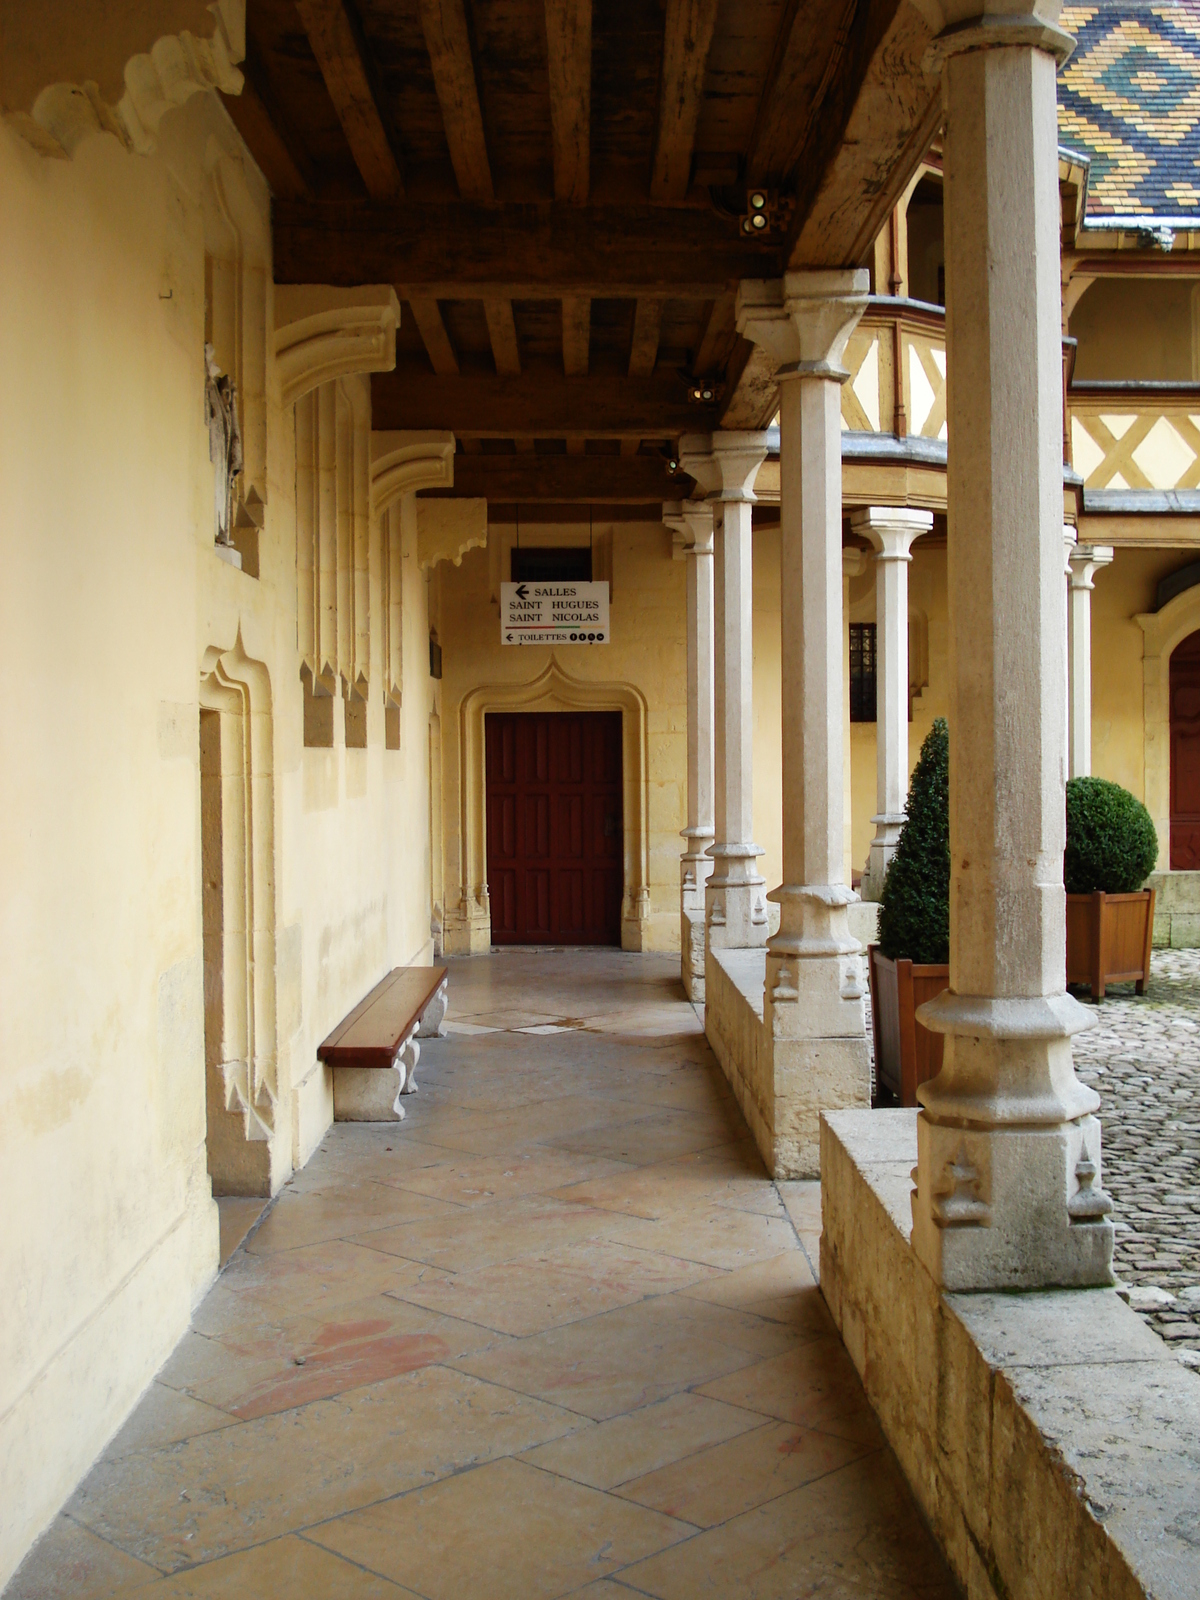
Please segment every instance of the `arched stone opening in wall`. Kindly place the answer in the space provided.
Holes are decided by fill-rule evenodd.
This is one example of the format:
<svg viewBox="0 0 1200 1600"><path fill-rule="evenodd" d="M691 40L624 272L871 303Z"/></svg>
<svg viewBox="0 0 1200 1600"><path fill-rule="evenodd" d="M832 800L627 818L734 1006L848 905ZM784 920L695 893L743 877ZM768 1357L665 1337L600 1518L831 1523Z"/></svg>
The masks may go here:
<svg viewBox="0 0 1200 1600"><path fill-rule="evenodd" d="M650 928L647 701L638 689L628 683L587 681L571 677L553 656L548 666L530 682L479 686L463 697L459 712L462 879L460 903L447 911L445 933L447 953L466 953L491 946L491 917L487 883L485 718L489 712L556 711L617 711L622 715L623 831L623 887L621 913L621 947L629 951L648 948Z"/></svg>
<svg viewBox="0 0 1200 1600"><path fill-rule="evenodd" d="M270 682L266 666L247 657L239 635L232 649L209 648L203 658L200 679L200 771L205 1050L208 1166L215 1194L267 1195L271 1194L277 1093L272 724Z"/></svg>
<svg viewBox="0 0 1200 1600"><path fill-rule="evenodd" d="M1172 871L1200 871L1200 630L1187 636L1171 653L1169 668L1170 783L1170 867Z"/></svg>
<svg viewBox="0 0 1200 1600"><path fill-rule="evenodd" d="M1200 584L1178 593L1156 612L1140 614L1134 618L1143 631L1144 756L1144 801L1155 824L1159 843L1158 870L1165 871L1171 863L1171 659L1177 648L1200 628Z"/></svg>

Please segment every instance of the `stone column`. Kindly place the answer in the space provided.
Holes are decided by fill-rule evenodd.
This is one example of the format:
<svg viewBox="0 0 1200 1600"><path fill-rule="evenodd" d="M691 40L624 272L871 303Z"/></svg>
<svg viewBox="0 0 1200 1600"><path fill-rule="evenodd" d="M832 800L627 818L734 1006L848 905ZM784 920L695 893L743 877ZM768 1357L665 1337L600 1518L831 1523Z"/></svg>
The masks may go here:
<svg viewBox="0 0 1200 1600"><path fill-rule="evenodd" d="M1113 546L1076 545L1069 558L1068 658L1069 664L1069 777L1091 775L1091 600L1095 571L1113 561Z"/></svg>
<svg viewBox="0 0 1200 1600"><path fill-rule="evenodd" d="M1036 0L1019 16L973 14L980 0L917 0L940 32L931 49L943 80L948 377L948 557L950 648L950 988L920 1009L922 1023L946 1036L943 1070L922 1088L912 1246L937 1283L951 1291L1110 1283L1113 1232L1100 1179L1099 1097L1074 1075L1071 1036L1089 1023L1087 1011L1065 992L1064 625L1056 63L1072 42L1057 29L1058 0Z"/></svg>
<svg viewBox="0 0 1200 1600"><path fill-rule="evenodd" d="M713 807L714 681L714 619L713 506L705 501L664 504L663 522L683 535L683 554L687 565L687 825L681 833L687 844L681 858L681 976L688 998L700 1004L705 1000L705 886L714 864L707 852L714 839Z"/></svg>
<svg viewBox="0 0 1200 1600"><path fill-rule="evenodd" d="M908 771L909 683L908 640L908 568L913 540L932 529L932 513L914 509L869 507L855 513L851 520L854 531L868 539L875 549L877 694L876 698L877 812L871 819L876 828L860 890L863 899L879 901L887 868L893 856L905 818Z"/></svg>
<svg viewBox="0 0 1200 1600"><path fill-rule="evenodd" d="M680 449L680 465L704 490L714 517L714 841L707 851L714 864L706 885L706 948L749 948L765 944L767 928L764 881L754 865L763 848L752 841L753 698L752 693L752 529L753 483L769 446L766 432L731 432L683 436Z"/></svg>
<svg viewBox="0 0 1200 1600"><path fill-rule="evenodd" d="M868 1104L869 1079L858 943L849 931L847 908L857 897L845 882L843 725L844 665L841 475L841 384L847 376L841 358L868 300L866 271L797 272L773 282L742 282L737 301L737 329L773 357L780 385L783 831L783 884L770 896L780 904L780 930L768 942L763 1021L773 1040L776 1089L776 1169L794 1177L818 1175L820 1109Z"/></svg>

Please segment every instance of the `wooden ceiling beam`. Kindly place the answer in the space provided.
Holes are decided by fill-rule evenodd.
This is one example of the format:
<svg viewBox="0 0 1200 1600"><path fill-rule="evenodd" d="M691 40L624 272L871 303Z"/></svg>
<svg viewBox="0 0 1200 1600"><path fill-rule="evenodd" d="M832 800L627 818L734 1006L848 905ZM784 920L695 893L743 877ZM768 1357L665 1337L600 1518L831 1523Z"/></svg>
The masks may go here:
<svg viewBox="0 0 1200 1600"><path fill-rule="evenodd" d="M248 42L246 59L242 65L244 84L241 94L220 96L231 119L263 174L274 196L295 200L308 198L313 190L304 159L297 155L298 141L284 122L274 102L253 46Z"/></svg>
<svg viewBox="0 0 1200 1600"><path fill-rule="evenodd" d="M545 502L572 503L653 504L672 499L686 498L692 487L692 480L680 473L669 474L664 456L646 455L636 457L529 454L520 455L476 454L456 457L454 488L425 494L429 498L485 498L490 502Z"/></svg>
<svg viewBox="0 0 1200 1600"><path fill-rule="evenodd" d="M570 377L586 376L589 368L590 342L591 299L587 297L575 296L565 296L562 300L563 361L565 376Z"/></svg>
<svg viewBox="0 0 1200 1600"><path fill-rule="evenodd" d="M298 12L368 194L375 200L391 200L403 194L404 183L396 146L384 116L383 101L376 84L360 24L345 0L295 0Z"/></svg>
<svg viewBox="0 0 1200 1600"><path fill-rule="evenodd" d="M584 383L547 368L527 370L518 377L501 378L489 374L465 373L458 376L432 376L406 369L372 375L373 426L378 429L450 429L459 434L502 439L601 438L670 438L684 432L707 431L716 425L717 406L693 403L687 398L688 378L675 372L660 371L650 378L630 379L620 375L593 373Z"/></svg>
<svg viewBox="0 0 1200 1600"><path fill-rule="evenodd" d="M939 79L924 74L923 63L931 33L917 9L898 0L861 0L853 29L847 39L840 70L823 99L801 167L789 261L791 267L856 266L866 261L875 239L936 134L942 115Z"/></svg>
<svg viewBox="0 0 1200 1600"><path fill-rule="evenodd" d="M736 340L735 311L735 295L726 293L713 302L693 363L693 374L699 377L711 376L724 365L729 349Z"/></svg>
<svg viewBox="0 0 1200 1600"><path fill-rule="evenodd" d="M518 339L511 299L489 299L484 301L484 310L497 374L501 376L515 376L520 374L521 368Z"/></svg>
<svg viewBox="0 0 1200 1600"><path fill-rule="evenodd" d="M639 298L636 305L635 316L628 371L630 377L648 377L653 373L657 358L664 302L660 299L650 298Z"/></svg>
<svg viewBox="0 0 1200 1600"><path fill-rule="evenodd" d="M717 14L718 0L667 0L657 131L650 188L651 199L661 204L677 204L683 202L689 187L695 135L703 97L705 71Z"/></svg>
<svg viewBox="0 0 1200 1600"><path fill-rule="evenodd" d="M555 198L577 204L587 203L590 187L592 31L592 0L545 0L545 7Z"/></svg>
<svg viewBox="0 0 1200 1600"><path fill-rule="evenodd" d="M422 26L431 64L447 142L459 189L464 199L491 203L494 193L469 24L463 0L420 0Z"/></svg>
<svg viewBox="0 0 1200 1600"><path fill-rule="evenodd" d="M410 308L435 373L440 376L450 376L459 374L459 364L436 298L412 297L409 301Z"/></svg>
<svg viewBox="0 0 1200 1600"><path fill-rule="evenodd" d="M379 206L366 203L278 201L273 212L276 282L351 285L392 282L400 292L439 298L560 298L572 293L594 298L655 297L714 300L743 278L777 276L782 269L782 245L741 237L736 225L698 208L667 209L654 206L507 205L501 208L472 203Z"/></svg>

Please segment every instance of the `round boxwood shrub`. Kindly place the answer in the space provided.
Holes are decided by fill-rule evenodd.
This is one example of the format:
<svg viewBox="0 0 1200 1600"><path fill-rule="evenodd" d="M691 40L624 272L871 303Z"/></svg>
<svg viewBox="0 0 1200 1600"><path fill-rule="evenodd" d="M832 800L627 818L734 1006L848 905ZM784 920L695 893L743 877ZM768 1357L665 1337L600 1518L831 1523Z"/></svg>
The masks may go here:
<svg viewBox="0 0 1200 1600"><path fill-rule="evenodd" d="M1094 777L1080 777L1069 780L1066 786L1066 847L1064 857L1064 881L1068 894L1090 894L1098 890L1113 894L1138 891L1155 866L1158 852L1156 829L1144 804L1119 784Z"/></svg>
<svg viewBox="0 0 1200 1600"><path fill-rule="evenodd" d="M945 719L937 718L925 740L911 778L906 809L908 814L882 888L879 939L881 953L891 959L906 958L917 964L945 964L949 958L949 893L950 871L948 780L948 728Z"/></svg>

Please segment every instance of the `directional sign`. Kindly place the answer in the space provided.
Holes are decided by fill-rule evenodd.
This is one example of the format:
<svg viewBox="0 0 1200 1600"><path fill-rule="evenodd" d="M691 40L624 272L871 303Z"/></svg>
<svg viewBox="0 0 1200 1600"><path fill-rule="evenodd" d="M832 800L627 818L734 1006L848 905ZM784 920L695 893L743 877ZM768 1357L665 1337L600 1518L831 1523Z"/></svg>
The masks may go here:
<svg viewBox="0 0 1200 1600"><path fill-rule="evenodd" d="M501 584L501 642L506 645L539 644L604 644L609 642L609 584L605 582L523 582Z"/></svg>

